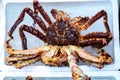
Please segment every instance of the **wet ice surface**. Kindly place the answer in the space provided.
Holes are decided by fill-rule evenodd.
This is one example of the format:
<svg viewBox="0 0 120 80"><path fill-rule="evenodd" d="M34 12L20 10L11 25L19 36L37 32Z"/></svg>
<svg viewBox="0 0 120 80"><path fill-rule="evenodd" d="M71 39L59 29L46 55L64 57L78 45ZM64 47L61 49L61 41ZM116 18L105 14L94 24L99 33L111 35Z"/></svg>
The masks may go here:
<svg viewBox="0 0 120 80"><path fill-rule="evenodd" d="M35 80L73 80L70 78L56 78L54 77L55 78L50 77L52 78L47 77L45 78L34 77ZM113 77L91 77L91 80L117 80ZM4 80L25 80L25 78L23 77L5 77Z"/></svg>
<svg viewBox="0 0 120 80"><path fill-rule="evenodd" d="M84 16L82 17L87 16L91 17L93 16L98 12L103 9L106 11L107 11L108 15L108 23L110 26L111 31L114 33L112 30L113 28L112 5L110 1L95 1L91 2L87 1L82 1L84 2L67 2L69 3L63 2L58 3L54 2L46 3L41 3L41 4L44 8L53 21L55 21L51 15L50 12L51 9L54 8L60 10L62 10L69 14L72 18L78 16ZM21 12L25 7L29 7L29 8L33 9L32 4L33 3L8 3L6 7L6 39L10 39L9 38L7 35L7 33L10 29L14 23L16 19L17 19ZM14 40L11 41L11 43L14 49L22 49L21 46L21 41L19 35L19 27L24 24L26 24L30 26L31 25L32 27L33 21L26 13L24 20L17 28L13 34ZM45 45L45 43L34 36L33 36L30 34L26 32L25 31L25 36L26 34L28 42L27 45L28 43L28 48L38 47L41 46ZM82 33L80 34L85 34L91 32L95 32L95 31L99 32L101 31L105 31L105 29L103 24L103 20L101 17L101 19L94 23L88 30L80 32ZM109 53L113 58L114 61L114 40L112 40L108 46L104 47L104 48L108 54ZM90 47L84 49L86 49L86 50L91 52L92 53L96 55L96 53L97 51ZM40 63L33 64L36 65L44 65L39 62ZM41 31L39 27L38 26L34 27L38 29ZM79 64L85 64L81 62L80 62ZM5 53L5 56L7 56L7 53Z"/></svg>

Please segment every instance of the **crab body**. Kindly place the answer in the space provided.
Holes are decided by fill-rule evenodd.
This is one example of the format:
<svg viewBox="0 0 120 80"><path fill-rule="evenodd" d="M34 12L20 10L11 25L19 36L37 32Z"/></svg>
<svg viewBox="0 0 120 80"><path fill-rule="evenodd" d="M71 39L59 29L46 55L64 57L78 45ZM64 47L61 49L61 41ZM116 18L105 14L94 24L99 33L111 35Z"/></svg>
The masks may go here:
<svg viewBox="0 0 120 80"><path fill-rule="evenodd" d="M49 44L54 45L58 45L60 46L71 45L69 44L74 45L78 45L79 43L79 31L71 25L70 25L69 21L65 20L67 21L63 21L62 19L58 21L57 21L52 25L48 27L46 34L46 42Z"/></svg>
<svg viewBox="0 0 120 80"><path fill-rule="evenodd" d="M98 68L103 68L105 64L109 64L113 61L111 56L105 52L106 51L102 49L103 47L109 44L109 43L113 38L113 36L109 28L108 22L107 19L107 15L106 11L102 10L96 14L91 18L87 17L82 17L80 16L72 18L66 13L63 11L59 11L55 9L52 9L51 12L52 15L56 21L54 22L52 22L50 18L43 8L37 0L34 0L33 5L34 11L29 8L24 8L19 17L14 24L8 33L8 35L10 38L10 39L6 41L6 48L7 52L9 55L10 56L6 57L6 62L7 60L8 64L15 66L17 68L21 68L27 65L40 61L47 65L56 66L68 65L69 65L70 68L72 73L73 80L89 80L91 79L87 77L76 63L80 60L79 59L86 63L94 66ZM23 50L16 50L11 47L10 42L13 38L12 34L19 24L23 21L25 14L26 13L34 20L34 24L38 24L39 26L43 31L44 32L42 32L35 28L31 26L25 25L25 24L20 27L19 30ZM43 46L35 48L29 49L28 50L27 43L27 39L25 35L24 31L29 33L35 36L49 45L45 46ZM92 32L84 35L80 33L82 32L80 31L88 29L93 23L103 17L103 22L105 26L106 32ZM98 48L99 52L98 51L99 55L97 57L83 48L88 46L91 46L97 48ZM46 26L42 19L38 16L38 12L39 12L48 24L48 26Z"/></svg>

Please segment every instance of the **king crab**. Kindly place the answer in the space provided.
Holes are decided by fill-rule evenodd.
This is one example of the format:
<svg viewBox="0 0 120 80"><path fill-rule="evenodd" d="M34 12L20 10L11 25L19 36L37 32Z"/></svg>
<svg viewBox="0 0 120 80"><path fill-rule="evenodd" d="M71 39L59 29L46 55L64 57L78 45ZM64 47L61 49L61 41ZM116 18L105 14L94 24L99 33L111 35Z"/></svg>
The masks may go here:
<svg viewBox="0 0 120 80"><path fill-rule="evenodd" d="M28 65L36 62L41 60L42 63L53 66L60 66L68 64L71 70L72 74L73 80L89 80L91 79L87 77L76 63L80 59L84 62L91 65L95 66L99 68L103 68L105 64L109 64L113 61L111 56L105 52L102 48L107 45L109 44L109 43L113 38L111 31L110 31L107 19L107 15L106 11L102 10L89 19L89 17L76 17L71 19L69 15L66 13L62 11L59 11L55 9L52 9L51 12L52 16L54 17L56 21L54 22L52 22L50 18L43 8L37 0L34 0L33 5L34 11L29 8L24 8L19 17L14 24L8 33L10 39L6 41L6 49L9 56L5 58L9 65L12 65L16 67L17 68L21 68ZM22 45L23 50L16 50L11 47L10 42L13 38L13 36L12 35L17 26L23 21L25 14L26 13L33 19L35 24L37 23L39 26L44 32L45 33L43 33L31 26L26 25L22 25L19 29L20 37L21 37ZM24 31L29 33L35 36L49 45L46 46L43 46L35 48L29 49L27 47L27 41ZM103 17L103 22L105 26L106 32L95 32L89 33L85 35L80 34L80 31L88 29L94 22ZM83 48L81 47L88 47L86 46L91 46L100 50L99 52L99 56L96 56L91 53L87 51ZM38 16L38 12L39 12L48 24L50 26L46 27L46 26L42 19Z"/></svg>

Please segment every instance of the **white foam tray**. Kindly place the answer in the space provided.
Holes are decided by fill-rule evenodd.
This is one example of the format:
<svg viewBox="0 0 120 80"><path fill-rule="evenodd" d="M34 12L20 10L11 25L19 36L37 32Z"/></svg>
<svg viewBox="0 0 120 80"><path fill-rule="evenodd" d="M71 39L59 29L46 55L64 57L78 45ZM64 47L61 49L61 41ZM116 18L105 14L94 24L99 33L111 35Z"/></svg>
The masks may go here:
<svg viewBox="0 0 120 80"><path fill-rule="evenodd" d="M120 62L119 58L120 58L119 52L120 54L119 41L119 37L118 18L118 5L117 0L55 0L57 1L51 0L40 0L41 3L49 15L51 9L54 8L59 9L57 10L62 10L66 12L71 16L73 17L78 16L87 16L91 17L97 13L99 11L103 9L108 12L108 20L110 27L111 30L114 36L114 40L104 49L113 57L114 63L113 63L109 65L104 65L106 66L102 69L98 69L94 67L86 65L80 65L80 67L83 71L87 71L91 73L91 71L97 71L96 73L99 74L98 71L101 73L103 73L99 71L117 71L119 68L120 70ZM23 68L21 69L16 69L15 67L6 65L4 62L6 61L4 59L6 55L4 44L4 42L6 38L6 34L13 24L19 15L21 11L24 7L28 7L32 8L32 0L3 0L1 4L0 13L1 13L0 17L0 26L1 24L0 31L1 34L0 39L0 44L1 42L0 49L0 70L3 72L17 72L19 71L20 73L25 72L33 72L31 73L38 72L59 72L70 73L70 69L67 67L52 67L36 64L31 65ZM104 27L103 26L103 21L101 18L100 20L93 24L91 28L87 30L87 32L96 31L103 31ZM18 48L20 47L17 47L21 45L19 41L20 41L20 38L16 37L19 36L18 31L17 29L14 34L15 38L14 43L12 41L12 46L13 44L14 48ZM30 45L32 40L32 45L34 40L37 43L32 46L29 47L31 47L38 46L42 44L43 46L43 43L38 41L39 40L35 38L36 39L31 40L27 43ZM30 18L26 15L27 17L23 23L27 24L32 25L33 22L31 18ZM29 39L30 38L34 38L30 35ZM87 75L91 75L93 74L89 74ZM46 6L47 4L47 8ZM19 7L19 11L18 9ZM28 33L27 35L29 35ZM51 18L51 15L50 16Z"/></svg>

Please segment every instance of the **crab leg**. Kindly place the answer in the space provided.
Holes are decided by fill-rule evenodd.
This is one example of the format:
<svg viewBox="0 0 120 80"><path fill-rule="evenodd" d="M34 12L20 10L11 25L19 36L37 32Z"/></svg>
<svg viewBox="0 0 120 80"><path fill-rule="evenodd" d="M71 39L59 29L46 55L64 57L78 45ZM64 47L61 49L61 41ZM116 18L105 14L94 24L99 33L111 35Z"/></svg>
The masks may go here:
<svg viewBox="0 0 120 80"><path fill-rule="evenodd" d="M37 57L25 60L19 62L19 60L17 63L11 64L17 68L21 69L23 67L29 65L38 61L40 61L40 56L37 56Z"/></svg>
<svg viewBox="0 0 120 80"><path fill-rule="evenodd" d="M100 69L104 67L104 64L102 64L94 62L89 61L81 58L82 61L92 66L94 66Z"/></svg>
<svg viewBox="0 0 120 80"><path fill-rule="evenodd" d="M113 37L109 28L109 29L108 20L107 20L107 14L106 11L102 10L96 14L95 16L92 17L91 19L88 20L88 21L82 26L82 28L84 30L87 29L89 26L92 25L96 20L100 19L101 17L103 17L103 23L104 23L107 32L106 33L103 33L103 32L93 32L93 33L89 33L83 36L82 39L91 39L91 38L103 38L103 39L106 39L107 43L106 45L113 39ZM105 44L104 45L101 45L100 46L96 44L96 45L93 46L97 48L101 48L105 46ZM90 43L90 42L87 42L87 43ZM104 44L100 42L101 44ZM85 41L86 42L86 41ZM93 45L93 44L92 44Z"/></svg>
<svg viewBox="0 0 120 80"><path fill-rule="evenodd" d="M50 18L43 8L37 0L34 0L33 4L34 10L34 12L38 14L38 10L40 13L50 26L52 23L51 19Z"/></svg>
<svg viewBox="0 0 120 80"><path fill-rule="evenodd" d="M105 26L107 32L110 32L109 25L108 24L107 15L106 11L102 10L99 12L85 23L82 27L83 30L87 29L88 27L94 23L94 22L102 17L103 17L103 22Z"/></svg>
<svg viewBox="0 0 120 80"><path fill-rule="evenodd" d="M71 51L69 49L67 45L67 47L65 46L63 47L62 48L62 52L65 52L68 56L68 60L69 66L72 72L72 76L73 80L87 80L87 77L76 63L76 60L74 56L73 56ZM88 78L88 80L89 80L89 79Z"/></svg>
<svg viewBox="0 0 120 80"><path fill-rule="evenodd" d="M93 38L89 39L85 39L81 40L79 44L81 47L92 46L97 48L101 48L105 46L106 44L107 46L107 42L106 39L102 38Z"/></svg>
<svg viewBox="0 0 120 80"><path fill-rule="evenodd" d="M38 30L30 26L26 25L22 25L19 30L20 35L22 43L22 45L23 49L27 49L27 40L25 35L23 31L25 31L31 33L33 35L34 35L40 39L46 42L46 37Z"/></svg>
<svg viewBox="0 0 120 80"><path fill-rule="evenodd" d="M48 51L50 48L50 46L46 46L34 48L29 49L25 50L16 50L11 48L13 47L9 44L11 39L10 38L7 42L6 40L6 44L5 47L6 45L6 50L9 55L23 55L27 56L30 55L34 55L40 53L44 51Z"/></svg>
<svg viewBox="0 0 120 80"><path fill-rule="evenodd" d="M100 56L102 56L105 60L103 64L101 61L101 63L89 61L90 60L86 60L83 58L81 58L81 60L88 64L89 64L101 69L102 68L104 67L104 64L109 64L113 61L110 55L106 53L102 48L100 52L99 51Z"/></svg>
<svg viewBox="0 0 120 80"><path fill-rule="evenodd" d="M93 33L89 33L81 37L84 39L97 38L101 38L112 39L112 37L113 37L111 33L101 32L91 32Z"/></svg>
<svg viewBox="0 0 120 80"><path fill-rule="evenodd" d="M46 25L45 24L40 17L36 14L29 8L25 8L21 13L19 17L14 24L8 33L8 35L12 38L13 38L12 35L17 26L24 20L25 13L26 13L31 16L36 23L41 27L43 31L46 31Z"/></svg>
<svg viewBox="0 0 120 80"><path fill-rule="evenodd" d="M99 52L100 56L97 56L93 55L90 53L81 48L79 48L75 46L70 45L69 48L70 46L70 50L74 51L72 52L76 51L78 53L79 57L87 61L94 62L92 63L97 63L102 65L103 64L109 64L113 62L111 61L113 61L111 56L107 54L106 53L104 50L102 50Z"/></svg>
<svg viewBox="0 0 120 80"><path fill-rule="evenodd" d="M101 39L106 39L107 43L108 44L113 38L112 34L111 33L99 32L91 32L93 33L89 33L83 36L81 36L81 39L85 40L88 39L96 38ZM104 44L103 46L105 46Z"/></svg>
<svg viewBox="0 0 120 80"><path fill-rule="evenodd" d="M33 58L39 55L41 53L39 53L35 55L30 55L24 56L26 55L22 56L24 55L16 55L18 56L11 55L5 58L5 59L9 64L9 62L13 62L17 61L24 60L28 59Z"/></svg>
<svg viewBox="0 0 120 80"><path fill-rule="evenodd" d="M50 50L50 46L46 46L35 48L30 49L26 50L18 50L12 49L12 47L9 43L11 39L10 38L7 42L6 40L6 49L7 51L10 56L11 57L7 57L6 60L8 62L12 62L14 63L12 65L16 67L17 68L21 68L28 65L38 61L40 60L40 55L45 51L46 51ZM14 57L17 57L13 59L10 59ZM21 56L25 56L23 57L21 59ZM13 62L17 61L16 63Z"/></svg>

